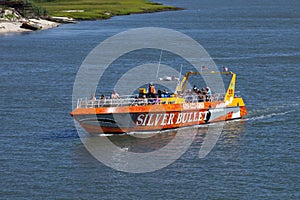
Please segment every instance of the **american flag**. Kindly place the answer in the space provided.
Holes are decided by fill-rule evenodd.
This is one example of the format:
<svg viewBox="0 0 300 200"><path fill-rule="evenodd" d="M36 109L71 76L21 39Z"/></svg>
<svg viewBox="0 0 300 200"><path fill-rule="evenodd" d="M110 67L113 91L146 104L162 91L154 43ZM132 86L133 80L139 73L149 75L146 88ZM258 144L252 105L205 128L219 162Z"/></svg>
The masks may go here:
<svg viewBox="0 0 300 200"><path fill-rule="evenodd" d="M208 67L207 66L203 66L202 65L201 70L208 70Z"/></svg>
<svg viewBox="0 0 300 200"><path fill-rule="evenodd" d="M228 67L223 67L223 72L228 72Z"/></svg>

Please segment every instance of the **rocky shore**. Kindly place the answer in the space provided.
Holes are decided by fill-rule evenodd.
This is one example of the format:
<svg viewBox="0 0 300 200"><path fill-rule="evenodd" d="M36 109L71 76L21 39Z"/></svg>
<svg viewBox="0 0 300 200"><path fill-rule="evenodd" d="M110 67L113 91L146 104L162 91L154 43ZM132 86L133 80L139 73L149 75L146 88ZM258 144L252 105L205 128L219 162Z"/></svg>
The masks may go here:
<svg viewBox="0 0 300 200"><path fill-rule="evenodd" d="M12 33L30 32L34 30L32 30L24 28L21 28L22 24L25 22L33 24L37 26L42 30L43 30L59 26L59 23L42 19L28 19L21 16L18 12L13 9L1 9L0 7L0 35Z"/></svg>

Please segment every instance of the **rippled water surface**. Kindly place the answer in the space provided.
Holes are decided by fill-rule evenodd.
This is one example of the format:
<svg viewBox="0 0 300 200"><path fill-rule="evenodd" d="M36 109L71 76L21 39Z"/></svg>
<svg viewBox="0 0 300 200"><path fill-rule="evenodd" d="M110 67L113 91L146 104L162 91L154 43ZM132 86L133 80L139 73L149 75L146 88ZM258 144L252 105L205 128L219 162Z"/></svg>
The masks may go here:
<svg viewBox="0 0 300 200"><path fill-rule="evenodd" d="M0 89L1 133L0 164L1 182L0 199L34 198L39 199L55 198L70 199L249 199L300 199L300 139L299 116L300 86L299 82L300 50L300 4L297 0L277 1L192 1L172 1L164 0L163 3L187 8L181 11L166 12L115 17L104 21L88 21L77 24L66 24L54 29L27 34L6 35L0 37ZM194 141L186 153L172 164L163 169L153 172L141 174L135 174L116 171L99 162L88 153L77 134L73 121L69 114L72 109L72 90L76 74L83 60L94 47L107 38L122 31L147 26L171 28L186 34L196 40L206 49L217 64L228 66L238 75L237 87L246 102L249 113L246 120L227 122L219 139L212 151L203 159L198 158L200 147L206 134L206 127L199 128ZM161 148L164 144L162 139L172 140L173 133L167 133L151 138L144 144L145 140L132 139L134 136L121 136L128 146L135 145L134 152L145 152L152 148ZM161 58L164 63L180 65L179 63ZM112 137L113 142L118 143L119 139ZM117 71L111 78L119 76ZM108 82L106 90L111 90Z"/></svg>

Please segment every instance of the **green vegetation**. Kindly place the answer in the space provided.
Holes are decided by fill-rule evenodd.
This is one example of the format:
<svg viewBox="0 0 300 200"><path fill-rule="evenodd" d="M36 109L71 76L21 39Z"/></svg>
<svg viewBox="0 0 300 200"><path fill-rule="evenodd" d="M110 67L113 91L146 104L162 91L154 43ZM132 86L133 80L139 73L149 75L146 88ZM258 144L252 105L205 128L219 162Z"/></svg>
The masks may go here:
<svg viewBox="0 0 300 200"><path fill-rule="evenodd" d="M44 17L48 15L47 11L44 8L34 5L31 0L7 0L3 1L0 0L0 11L3 12L4 12L4 10L13 8L24 17L30 18L39 17ZM9 19L12 19L13 17L7 15L5 16ZM4 14L2 13L0 13L0 14Z"/></svg>
<svg viewBox="0 0 300 200"><path fill-rule="evenodd" d="M32 0L34 5L42 8L46 9L50 16L69 17L77 19L81 19L85 20L90 19L106 19L116 15L125 15L133 13L142 13L162 11L171 10L178 10L178 8L171 6L166 6L158 3L150 2L146 0Z"/></svg>

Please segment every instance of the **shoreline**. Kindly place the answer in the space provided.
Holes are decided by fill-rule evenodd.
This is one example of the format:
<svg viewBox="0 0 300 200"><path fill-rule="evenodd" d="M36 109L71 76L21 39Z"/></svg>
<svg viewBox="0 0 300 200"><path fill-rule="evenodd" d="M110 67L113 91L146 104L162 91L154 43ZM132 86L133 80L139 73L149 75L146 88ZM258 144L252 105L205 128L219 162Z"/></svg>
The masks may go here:
<svg viewBox="0 0 300 200"><path fill-rule="evenodd" d="M26 29L21 27L24 22L29 22L41 27L40 31L42 30L46 30L52 28L58 27L60 24L69 23L74 23L79 22L72 18L66 17L51 17L51 20L43 19L31 19L19 18L19 19L15 21L1 20L0 18L0 36L5 35L7 35L17 33L27 33L34 32L35 30ZM122 16L136 14L146 14L160 12L174 11L183 10L182 8L177 8L175 9L162 9L154 11L154 10L142 12L134 12L125 14L117 15L119 14L113 15L109 15L109 17L107 18L83 19L79 19L79 21L100 20L107 20L112 18L113 17L118 16Z"/></svg>
<svg viewBox="0 0 300 200"><path fill-rule="evenodd" d="M28 19L22 18L15 21L0 20L0 36L5 35L17 33L27 33L34 32L35 30L26 29L21 27L24 22L30 22L35 24L40 27L41 27L40 31L42 30L46 30L52 28L58 27L61 24L79 22L71 18L67 17L51 17L52 20L42 19ZM174 11L183 10L182 8L178 8L174 9L166 9L154 10L142 12L134 12L125 14L117 15L111 15L107 18L84 19L79 19L79 21L100 20L107 20L112 18L113 17L118 16L122 16L136 14L146 14L160 12Z"/></svg>
<svg viewBox="0 0 300 200"><path fill-rule="evenodd" d="M0 36L2 35L6 35L16 33L20 33L33 32L33 30L26 29L21 27L24 21L25 22L31 22L42 28L39 30L46 30L46 29L58 27L61 24L59 23L50 21L42 19L30 19L26 20L24 19L20 19L22 20L14 21L0 21Z"/></svg>
<svg viewBox="0 0 300 200"><path fill-rule="evenodd" d="M49 10L49 14L54 17L45 18L41 19L25 18L13 8L8 8L4 10L0 8L0 35L6 35L16 33L23 33L37 31L33 30L22 28L21 27L24 22L31 24L34 26L38 27L38 30L44 30L57 27L61 24L66 23L72 23L77 22L73 20L77 20L83 21L90 20L104 20L109 19L115 16L122 16L134 14L145 14L149 13L162 12L184 10L181 8L170 6L166 6L158 3L148 2L144 4L135 7L135 9L130 9L132 8L126 10L126 6L120 7L118 9L114 8L108 9L102 13L97 12L97 15L93 15L93 13L89 13L92 11L80 10L60 10L63 8L58 8L54 9L48 6L54 4L51 1L38 4L39 6L51 9L51 13ZM83 5L82 9L86 8L87 5ZM97 8L94 8L93 12L97 11ZM147 5L151 7L142 7ZM69 9L70 7L66 7Z"/></svg>

